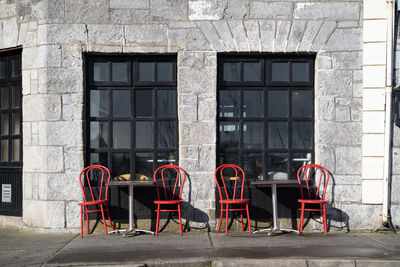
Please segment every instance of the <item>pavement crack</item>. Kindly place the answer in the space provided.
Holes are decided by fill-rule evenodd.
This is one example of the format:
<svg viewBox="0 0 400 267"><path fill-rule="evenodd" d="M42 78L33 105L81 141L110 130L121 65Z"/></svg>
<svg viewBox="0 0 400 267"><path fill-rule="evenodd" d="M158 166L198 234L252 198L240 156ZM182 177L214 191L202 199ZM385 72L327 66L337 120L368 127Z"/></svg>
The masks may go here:
<svg viewBox="0 0 400 267"><path fill-rule="evenodd" d="M213 242L211 236L210 232L208 232L208 235L212 251L213 255L213 259L216 260L217 258Z"/></svg>
<svg viewBox="0 0 400 267"><path fill-rule="evenodd" d="M371 241L375 242L379 245L389 250L394 251L395 249L391 247L390 247L383 243L378 240L375 239L371 237L367 236L363 234L359 234L362 236L366 238Z"/></svg>
<svg viewBox="0 0 400 267"><path fill-rule="evenodd" d="M80 235L78 233L76 236L67 242L57 250L51 255L46 258L40 266L41 266L41 267L46 265L48 261L52 258L68 245L70 243Z"/></svg>

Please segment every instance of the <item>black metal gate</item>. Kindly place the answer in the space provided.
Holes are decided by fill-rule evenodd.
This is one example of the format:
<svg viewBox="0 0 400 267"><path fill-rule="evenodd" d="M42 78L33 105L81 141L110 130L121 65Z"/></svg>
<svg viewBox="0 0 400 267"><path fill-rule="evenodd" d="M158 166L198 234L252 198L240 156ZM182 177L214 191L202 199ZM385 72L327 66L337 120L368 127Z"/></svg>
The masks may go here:
<svg viewBox="0 0 400 267"><path fill-rule="evenodd" d="M0 168L0 182L1 186L0 193L1 200L0 205L0 215L22 216L22 168Z"/></svg>

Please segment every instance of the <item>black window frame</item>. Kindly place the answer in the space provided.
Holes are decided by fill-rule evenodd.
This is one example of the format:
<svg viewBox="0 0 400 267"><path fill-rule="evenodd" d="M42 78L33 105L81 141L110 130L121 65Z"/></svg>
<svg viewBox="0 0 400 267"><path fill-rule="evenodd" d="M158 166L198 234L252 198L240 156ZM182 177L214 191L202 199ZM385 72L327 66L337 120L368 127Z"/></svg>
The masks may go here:
<svg viewBox="0 0 400 267"><path fill-rule="evenodd" d="M314 117L315 110L314 69L315 55L306 54L286 55L259 54L257 55L242 55L222 54L218 56L217 87L217 151L216 162L218 166L224 163L231 163L221 161L221 155L225 153L237 153L239 158L238 164L244 168L244 155L251 153L261 153L262 157L262 177L247 177L251 180L259 178L268 179L268 155L271 153L287 153L287 179L297 179L292 174L294 170L292 168L292 158L295 153L311 153L311 161L314 162L315 158L315 133ZM241 81L224 81L224 75L223 70L225 62L249 62L257 60L262 61L261 74L261 80L256 82L243 81L243 66L240 71ZM292 90L311 90L313 98L312 103L312 116L308 118L292 117ZM272 117L268 116L268 92L271 90L285 90L288 94L288 113L287 117ZM288 148L268 148L268 129L267 124L272 121L287 122L288 138ZM243 117L243 103L244 99L243 92L247 90L261 90L263 93L263 103L262 117ZM292 148L292 129L291 127L293 122L312 122L312 127L311 148ZM221 117L220 104L220 92L226 90L239 90L239 114L235 117ZM225 149L221 148L220 137L220 128L221 122L239 122L239 148L231 148ZM262 148L244 148L243 143L244 138L243 129L243 122L261 122L263 131L262 140ZM289 66L288 81L271 81L271 66L273 62L288 62ZM291 63L304 62L308 63L308 81L292 81Z"/></svg>

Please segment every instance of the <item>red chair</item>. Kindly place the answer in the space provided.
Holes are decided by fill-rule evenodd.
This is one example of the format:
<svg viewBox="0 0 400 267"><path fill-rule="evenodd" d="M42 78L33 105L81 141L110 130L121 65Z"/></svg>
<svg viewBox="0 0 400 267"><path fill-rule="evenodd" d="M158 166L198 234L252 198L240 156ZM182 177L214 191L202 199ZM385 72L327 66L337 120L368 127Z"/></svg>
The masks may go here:
<svg viewBox="0 0 400 267"><path fill-rule="evenodd" d="M329 202L325 200L325 195L329 179L329 174L328 170L324 167L320 165L312 164L302 166L297 173L297 179L300 187L301 197L298 201L301 205L301 213L300 222L298 228L299 232L302 232L303 229L304 211L318 211L322 212L323 225L324 229L325 235L327 235L326 210L325 204ZM301 181L301 177L304 177L307 193L304 197L303 191L303 187ZM319 205L321 208L306 208L306 204L309 205ZM315 185L310 187L310 178L312 178ZM323 188L322 196L320 196L321 189L321 183L324 183ZM315 189L315 194L311 192L311 188Z"/></svg>
<svg viewBox="0 0 400 267"><path fill-rule="evenodd" d="M250 201L249 199L244 199L243 194L245 178L245 173L240 167L233 164L225 164L218 167L215 171L214 177L216 182L219 193L220 201L220 218L218 228L218 233L220 230L223 214L225 211L226 215L226 229L225 233L228 234L228 217L229 211L241 211L241 221L242 231L244 231L243 216L243 212L246 211L247 215L247 220L249 228L249 233L251 234L250 218L248 205ZM224 176L222 171L230 169L232 171L233 169L234 176ZM227 189L226 180L234 181L234 185L232 189ZM241 206L239 207L229 208L229 205ZM245 208L242 206L245 205Z"/></svg>
<svg viewBox="0 0 400 267"><path fill-rule="evenodd" d="M108 203L109 203L108 196L108 187L107 183L109 182L111 176L109 171L106 167L99 165L91 165L82 170L79 176L79 180L80 184L83 194L84 202L78 204L81 209L80 215L81 221L81 237L83 237L83 214L86 214L87 226L87 232L89 235L89 213L97 212L101 212L104 226L105 233L108 234L104 214L104 210L106 210L109 222L111 226L112 230L114 230L114 227L111 221L109 212ZM89 209L89 207L94 207L94 209Z"/></svg>
<svg viewBox="0 0 400 267"><path fill-rule="evenodd" d="M157 212L156 232L156 236L158 236L159 224L160 216L160 212L178 212L179 220L180 232L180 236L183 233L181 219L181 204L183 203L182 196L183 187L185 182L186 174L184 170L180 167L175 165L165 165L156 169L153 176L155 185L156 185L157 199L153 203L157 205L156 214ZM165 209L161 209L161 205L177 205L177 209L169 208ZM174 182L174 186L172 192L168 185L169 178ZM165 177L165 174L172 175L171 177ZM173 178L173 174L176 176ZM162 191L160 194L160 190ZM164 172L167 171L167 173Z"/></svg>

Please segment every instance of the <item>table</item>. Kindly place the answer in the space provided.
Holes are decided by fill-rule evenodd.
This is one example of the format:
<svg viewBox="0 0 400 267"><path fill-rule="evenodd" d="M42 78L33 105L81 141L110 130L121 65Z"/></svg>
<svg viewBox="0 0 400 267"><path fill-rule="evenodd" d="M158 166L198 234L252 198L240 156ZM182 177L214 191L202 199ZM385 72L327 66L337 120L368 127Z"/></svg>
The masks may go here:
<svg viewBox="0 0 400 267"><path fill-rule="evenodd" d="M129 190L129 228L127 229L121 229L109 232L110 233L116 232L118 233L122 230L126 230L123 236L127 236L130 232L136 233L137 232L142 232L152 234L154 235L154 232L152 231L138 229L134 227L134 187L137 186L153 186L154 182L153 181L133 180L131 181L112 181L107 184L109 186L128 186Z"/></svg>
<svg viewBox="0 0 400 267"><path fill-rule="evenodd" d="M278 220L277 199L277 185L292 184L298 184L298 180L263 180L261 181L255 181L251 182L251 185L271 185L272 189L272 196L273 218L273 227L271 228L263 229L253 232L253 234L264 231L269 231L268 235L270 235L274 232L276 231L287 232L295 232L299 234L299 231L293 229L289 229L279 228L278 225Z"/></svg>

